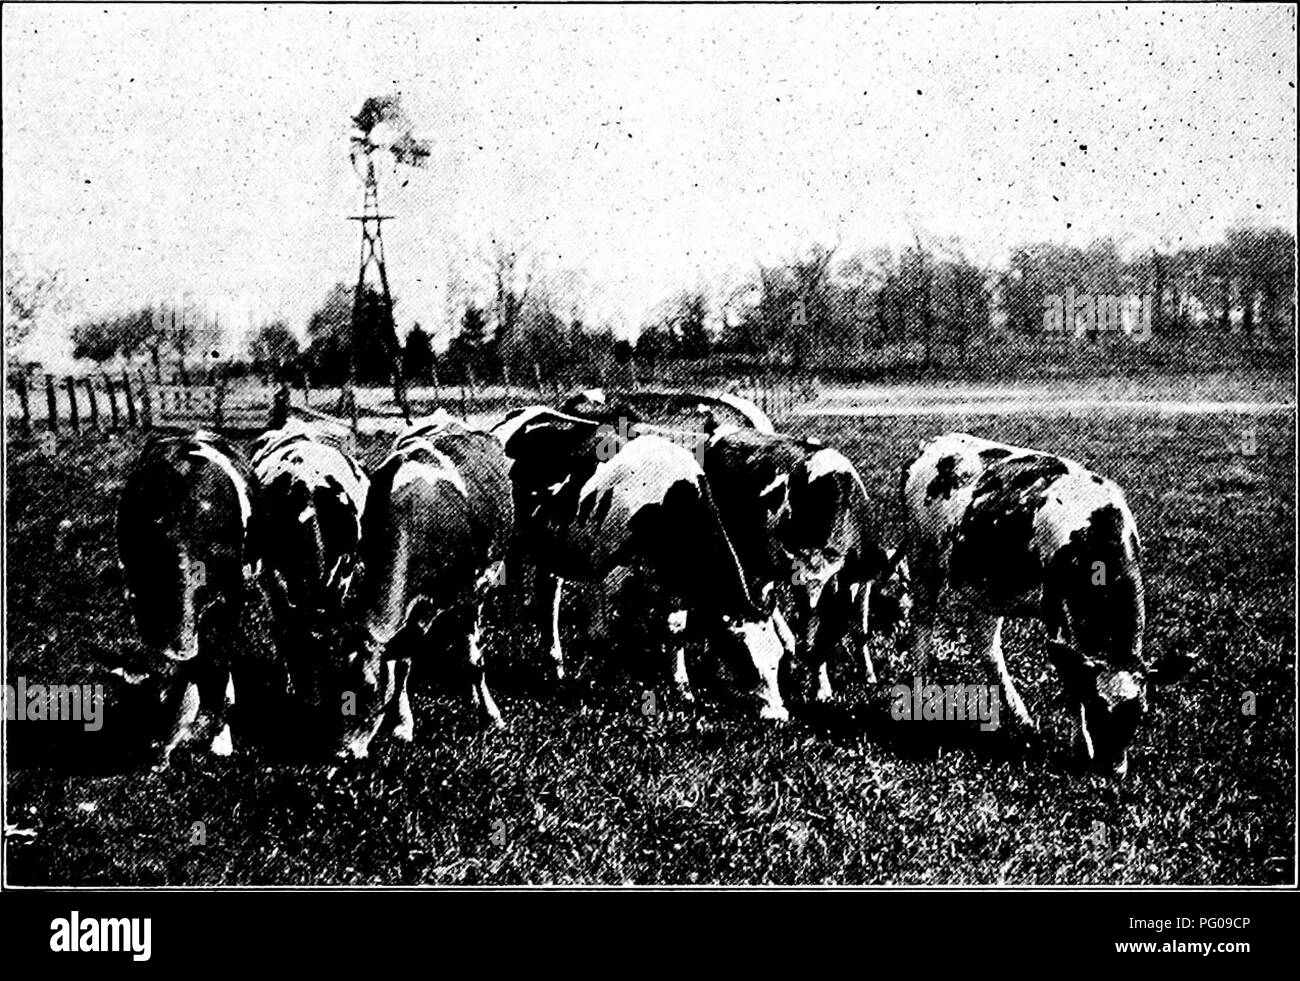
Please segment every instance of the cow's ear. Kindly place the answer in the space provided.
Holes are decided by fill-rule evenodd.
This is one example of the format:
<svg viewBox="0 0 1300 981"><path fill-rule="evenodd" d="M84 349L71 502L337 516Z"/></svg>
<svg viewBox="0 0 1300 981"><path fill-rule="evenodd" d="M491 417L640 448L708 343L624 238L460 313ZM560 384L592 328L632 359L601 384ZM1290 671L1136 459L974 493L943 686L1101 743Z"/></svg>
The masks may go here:
<svg viewBox="0 0 1300 981"><path fill-rule="evenodd" d="M130 671L124 667L118 666L110 669L109 674L117 676L123 679L126 684L134 686L141 685L151 677L147 672L138 673Z"/></svg>
<svg viewBox="0 0 1300 981"><path fill-rule="evenodd" d="M1198 663L1199 659L1196 655L1170 654L1159 658L1150 668L1147 675L1148 681L1153 684L1164 685L1173 684L1179 681Z"/></svg>

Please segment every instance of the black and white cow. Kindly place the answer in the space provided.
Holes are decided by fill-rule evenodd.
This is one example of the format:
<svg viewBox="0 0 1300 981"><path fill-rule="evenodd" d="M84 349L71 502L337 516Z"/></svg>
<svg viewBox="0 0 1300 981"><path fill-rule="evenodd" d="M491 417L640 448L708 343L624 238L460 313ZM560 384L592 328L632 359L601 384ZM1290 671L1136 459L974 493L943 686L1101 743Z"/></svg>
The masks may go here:
<svg viewBox="0 0 1300 981"><path fill-rule="evenodd" d="M292 691L307 707L339 709L325 679L331 647L342 635L345 596L354 572L369 481L356 460L324 438L316 425L291 418L280 428L268 431L253 444L252 468L260 489L256 512L263 580L272 610L277 645Z"/></svg>
<svg viewBox="0 0 1300 981"><path fill-rule="evenodd" d="M344 750L354 756L365 756L371 740L385 723L392 722L395 738L410 742L415 729L407 687L411 643L422 643L432 631L455 639L472 700L488 724L501 727L501 715L486 685L480 639L480 613L488 591L500 581L502 562L514 525L514 509L507 461L498 440L442 413L410 427L398 437L390 455L373 475L362 525L360 552L363 572L348 608L357 621L358 639L347 652L347 671L359 704L348 716Z"/></svg>
<svg viewBox="0 0 1300 981"><path fill-rule="evenodd" d="M862 665L868 680L876 680L868 642L868 614L873 590L888 577L890 557L876 537L865 487L855 467L841 453L816 441L735 428L719 430L705 448L703 466L723 522L756 595L782 581L793 584L794 609L790 610L802 662L816 673L816 699L833 697L826 663L842 645L852 644L852 660Z"/></svg>
<svg viewBox="0 0 1300 981"><path fill-rule="evenodd" d="M1081 737L1091 761L1120 775L1127 771L1127 750L1147 705L1147 684L1176 682L1191 663L1175 656L1151 666L1143 655L1143 637L1146 617L1139 534L1121 488L1067 458L953 432L928 441L904 471L902 491L907 517L907 551L913 600L914 668L923 679L930 670L930 650L941 605L962 606L969 615L970 635L990 664L1012 711L1023 724L1033 724L1006 668L1001 645L1001 627L1005 616L1029 616L1041 620L1048 630L1048 653L1078 711Z"/></svg>
<svg viewBox="0 0 1300 981"><path fill-rule="evenodd" d="M227 755L233 750L229 714L234 702L232 662L237 654L245 605L256 574L255 551L251 536L257 490L243 453L217 435L200 432L152 437L130 469L120 498L117 520L118 552L130 607L150 660L143 672L115 669L127 682L157 685L167 731L160 742L163 766L179 743L197 734L206 737L214 754Z"/></svg>
<svg viewBox="0 0 1300 981"><path fill-rule="evenodd" d="M521 542L528 557L555 579L552 656L558 676L563 677L563 657L559 633L559 597L565 579L598 584L618 567L635 568L676 603L668 624L673 635L673 681L685 697L692 698L686 669L684 639L687 611L703 628L726 627L724 636L743 645L756 678L752 693L762 718L781 721L788 717L778 689L778 668L793 639L783 635L769 598L754 597L716 509L703 471L691 452L655 434L625 439L609 427L540 407L516 411L493 430L510 458Z"/></svg>

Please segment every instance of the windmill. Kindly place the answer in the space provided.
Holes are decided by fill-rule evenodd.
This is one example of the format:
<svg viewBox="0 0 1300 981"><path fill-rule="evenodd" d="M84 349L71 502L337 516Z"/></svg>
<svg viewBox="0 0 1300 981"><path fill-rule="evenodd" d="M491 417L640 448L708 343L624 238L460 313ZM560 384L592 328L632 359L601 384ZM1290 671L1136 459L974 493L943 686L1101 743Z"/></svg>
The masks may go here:
<svg viewBox="0 0 1300 981"><path fill-rule="evenodd" d="M399 94L366 98L351 121L350 160L364 187L362 213L348 218L360 222L362 231L359 269L351 325L351 383L356 383L358 339L361 329L367 273L373 267L377 273L384 317L383 342L391 357L394 397L406 420L410 422L410 411L402 375L400 351L396 350L396 334L385 260L382 225L394 216L380 213L376 162L388 160L395 175L399 166L423 168L430 154L428 143L414 137L410 123L402 109ZM351 408L355 419L354 396Z"/></svg>

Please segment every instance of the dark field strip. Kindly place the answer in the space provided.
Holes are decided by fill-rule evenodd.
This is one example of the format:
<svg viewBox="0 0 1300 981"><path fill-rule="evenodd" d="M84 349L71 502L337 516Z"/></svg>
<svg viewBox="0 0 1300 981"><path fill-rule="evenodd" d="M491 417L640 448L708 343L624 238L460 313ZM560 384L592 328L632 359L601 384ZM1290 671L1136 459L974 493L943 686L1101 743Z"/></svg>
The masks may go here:
<svg viewBox="0 0 1300 981"><path fill-rule="evenodd" d="M98 734L63 724L10 723L6 820L34 834L8 839L9 882L110 884L389 883L1061 883L1280 884L1293 879L1295 806L1294 417L982 417L966 415L967 429L981 435L1073 455L1125 487L1145 541L1151 653L1174 649L1200 654L1202 663L1181 686L1156 692L1123 784L1078 772L1054 675L1035 647L1039 629L1015 624L1006 634L1007 659L1042 730L1039 737L949 723L894 722L888 714L890 684L911 681L905 661L884 644L877 651L878 686L839 676L840 702L775 731L747 720L719 701L683 713L657 689L656 713L644 714L653 658L626 642L608 653L576 636L584 618L579 596L565 613L580 678L560 691L539 679L545 644L506 598L494 606L487 638L489 680L510 728L484 736L443 686L434 654L423 667L414 746L387 747L329 777L330 766L263 750L220 762L180 754L171 770L156 775L141 763L139 711L113 690ZM100 660L136 645L114 557L113 508L133 443L66 442L52 458L22 446L9 448L7 570L8 681L108 684ZM898 536L898 469L920 440L956 424L956 418L799 419L792 428L835 444L859 465L890 541ZM953 628L940 670L982 681ZM1255 456L1241 453L1246 428L1254 428Z"/></svg>

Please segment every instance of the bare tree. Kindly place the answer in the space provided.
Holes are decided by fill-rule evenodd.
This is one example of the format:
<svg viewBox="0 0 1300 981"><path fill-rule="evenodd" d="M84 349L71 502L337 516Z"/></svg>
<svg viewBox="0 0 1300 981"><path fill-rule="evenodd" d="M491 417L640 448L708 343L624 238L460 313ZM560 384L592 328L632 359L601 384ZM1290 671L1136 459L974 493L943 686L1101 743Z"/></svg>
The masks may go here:
<svg viewBox="0 0 1300 981"><path fill-rule="evenodd" d="M13 250L6 250L4 266L4 343L6 352L12 352L27 340L42 314L62 308L67 303L61 271L31 270Z"/></svg>
<svg viewBox="0 0 1300 981"><path fill-rule="evenodd" d="M533 284L534 267L531 262L521 262L520 251L508 249L501 243L494 242L494 250L489 261L494 292L493 311L495 322L494 345L503 365L512 368L512 357L521 339L524 317Z"/></svg>

